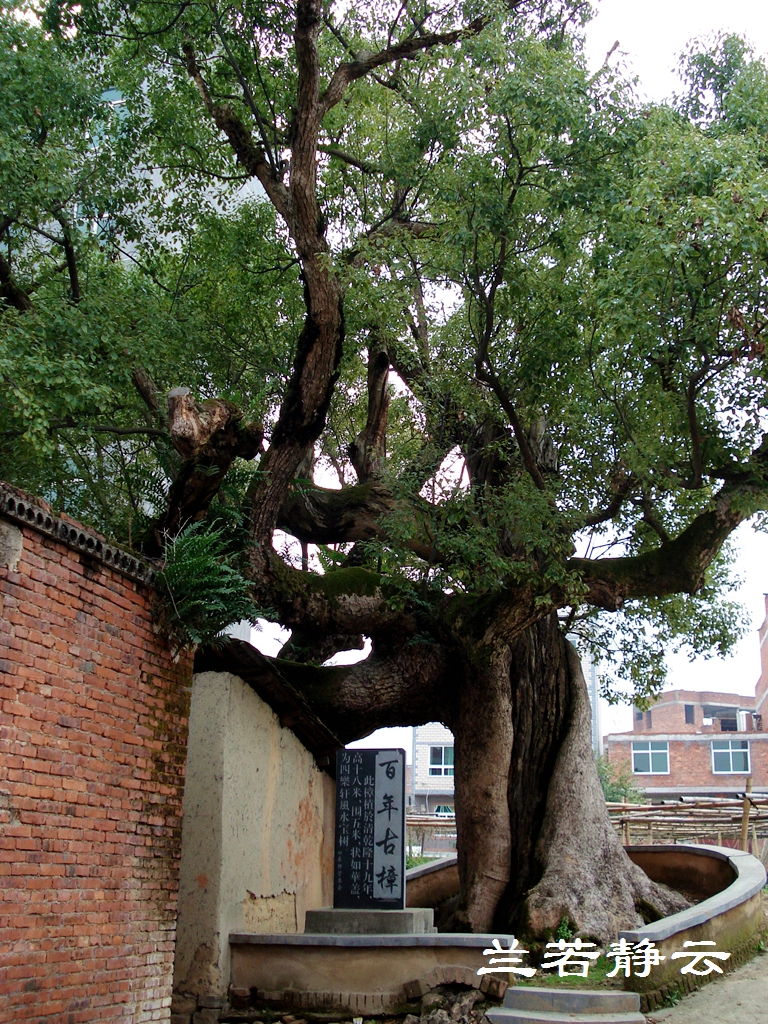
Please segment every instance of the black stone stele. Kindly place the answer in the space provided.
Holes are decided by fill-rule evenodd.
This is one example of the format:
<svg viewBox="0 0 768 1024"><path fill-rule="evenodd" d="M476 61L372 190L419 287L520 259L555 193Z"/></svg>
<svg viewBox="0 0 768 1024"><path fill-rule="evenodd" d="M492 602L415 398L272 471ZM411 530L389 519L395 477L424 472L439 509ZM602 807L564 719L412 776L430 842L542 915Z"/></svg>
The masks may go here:
<svg viewBox="0 0 768 1024"><path fill-rule="evenodd" d="M336 773L337 796L336 801L334 907L350 909L405 909L405 751L401 749L361 750L342 749L337 752Z"/></svg>

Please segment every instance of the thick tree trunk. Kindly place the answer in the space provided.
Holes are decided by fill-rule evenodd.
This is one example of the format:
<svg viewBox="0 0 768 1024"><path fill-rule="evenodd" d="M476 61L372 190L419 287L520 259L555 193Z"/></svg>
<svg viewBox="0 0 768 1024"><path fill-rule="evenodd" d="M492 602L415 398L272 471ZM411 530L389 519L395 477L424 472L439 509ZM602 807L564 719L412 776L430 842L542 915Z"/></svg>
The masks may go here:
<svg viewBox="0 0 768 1024"><path fill-rule="evenodd" d="M623 929L676 912L688 904L680 895L653 883L627 858L608 816L591 745L591 711L579 659L553 614L524 629L513 641L495 638L492 616L482 639L407 643L419 626L382 628L382 634L394 634L388 642L377 636L370 657L357 665L327 668L281 660L277 666L344 742L366 735L378 727L441 720L455 733L455 780L460 894L438 913L438 927L443 931L510 932L533 939L550 938L565 918L574 932L607 943ZM345 595L353 621L367 598ZM332 632L348 632L342 620Z"/></svg>
<svg viewBox="0 0 768 1024"><path fill-rule="evenodd" d="M457 821L459 872L463 882L461 898L455 910L451 926L453 930L486 932L490 930L497 907L509 883L511 842L510 818L507 800L509 765L513 747L512 709L510 697L510 650L506 644L500 644L496 650L482 649L470 661L456 696L455 715L452 723L455 740L455 789Z"/></svg>
<svg viewBox="0 0 768 1024"><path fill-rule="evenodd" d="M579 658L567 639L560 637L565 656L570 701L565 734L557 750L547 792L543 820L536 839L531 865L537 879L513 911L527 933L542 936L555 930L565 917L577 932L605 942L615 938L619 930L673 913L689 905L681 895L651 881L627 856L608 816L591 746L591 710Z"/></svg>
<svg viewBox="0 0 768 1024"><path fill-rule="evenodd" d="M503 930L538 938L550 937L565 917L576 933L606 942L615 938L619 930L672 913L687 905L681 896L651 882L627 857L609 820L591 748L591 711L578 656L561 633L554 615L530 628L514 642L468 671L451 723L456 739L456 801L461 895L440 926L475 931Z"/></svg>
<svg viewBox="0 0 768 1024"><path fill-rule="evenodd" d="M536 847L546 810L549 786L554 774L558 752L566 735L570 702L570 677L565 644L555 614L526 630L510 646L510 682L514 744L510 762L507 793L512 835L510 884L498 909L496 919L519 926L521 907L526 893L539 880L541 869L537 862ZM591 764L593 756L590 748L586 755Z"/></svg>

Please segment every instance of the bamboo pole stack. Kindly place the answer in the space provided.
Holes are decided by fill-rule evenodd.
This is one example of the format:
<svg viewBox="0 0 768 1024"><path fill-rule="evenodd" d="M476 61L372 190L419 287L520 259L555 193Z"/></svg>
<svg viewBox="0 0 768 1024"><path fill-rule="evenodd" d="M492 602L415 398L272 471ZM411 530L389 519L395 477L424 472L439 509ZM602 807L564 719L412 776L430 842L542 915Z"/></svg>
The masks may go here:
<svg viewBox="0 0 768 1024"><path fill-rule="evenodd" d="M750 778L745 795L731 798L684 798L674 801L638 805L613 803L608 805L610 815L618 834L626 845L631 841L642 844L666 844L678 842L695 842L729 846L749 850L762 859L768 847L768 797L752 795Z"/></svg>

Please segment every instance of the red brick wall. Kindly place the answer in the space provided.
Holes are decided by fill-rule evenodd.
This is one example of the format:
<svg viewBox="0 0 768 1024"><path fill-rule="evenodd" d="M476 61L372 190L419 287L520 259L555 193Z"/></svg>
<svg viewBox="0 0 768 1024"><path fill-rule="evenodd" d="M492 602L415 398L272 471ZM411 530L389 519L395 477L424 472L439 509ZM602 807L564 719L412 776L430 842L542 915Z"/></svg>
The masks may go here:
<svg viewBox="0 0 768 1024"><path fill-rule="evenodd" d="M662 735L648 736L652 740L668 741L670 774L637 774L633 776L640 788L663 789L705 788L711 792L737 790L743 791L747 776L743 774L716 774L712 772L711 739L748 739L750 746L750 760L754 787L762 789L768 787L768 734L728 733L706 734L706 738L673 738ZM628 735L626 741L615 736L605 743L605 756L609 762L618 766L632 763L631 751L632 738Z"/></svg>
<svg viewBox="0 0 768 1024"><path fill-rule="evenodd" d="M20 528L24 545L16 568L0 563L0 1021L45 1024L116 1021L169 1021L170 1015L182 801L191 664L185 657L175 665L151 626L150 588L107 567L99 557L114 558L96 535L72 530L70 545L0 515L0 529L15 542ZM53 533L65 527L54 520Z"/></svg>

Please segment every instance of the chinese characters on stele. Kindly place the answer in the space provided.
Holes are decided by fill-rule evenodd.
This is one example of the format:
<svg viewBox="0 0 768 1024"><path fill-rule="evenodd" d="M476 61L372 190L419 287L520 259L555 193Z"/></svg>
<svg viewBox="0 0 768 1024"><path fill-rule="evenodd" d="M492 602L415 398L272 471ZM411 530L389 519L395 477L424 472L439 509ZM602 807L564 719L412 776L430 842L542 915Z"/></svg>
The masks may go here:
<svg viewBox="0 0 768 1024"><path fill-rule="evenodd" d="M405 905L404 875L405 871L405 752L401 750L342 750L337 753L337 792L334 906L357 909L403 909Z"/></svg>
<svg viewBox="0 0 768 1024"><path fill-rule="evenodd" d="M541 971L556 971L560 977L573 976L587 977L590 966L603 952L597 944L577 938L570 941L563 938L547 943L541 965ZM606 959L615 961L613 969L605 977L625 976L648 977L652 969L668 957L660 953L654 942L644 938L634 944L622 938L610 944L605 953ZM725 961L731 956L730 952L718 952L710 949L717 944L713 940L684 941L683 950L670 953L670 960L682 960L679 973L706 976L714 972L722 974L723 970L716 961ZM537 968L524 966L524 958L529 951L520 947L518 940L513 937L508 948L504 948L499 939L493 939L491 948L484 949L484 956L489 957L488 965L480 968L476 974L507 973L517 974L530 978L537 974Z"/></svg>

